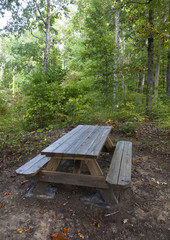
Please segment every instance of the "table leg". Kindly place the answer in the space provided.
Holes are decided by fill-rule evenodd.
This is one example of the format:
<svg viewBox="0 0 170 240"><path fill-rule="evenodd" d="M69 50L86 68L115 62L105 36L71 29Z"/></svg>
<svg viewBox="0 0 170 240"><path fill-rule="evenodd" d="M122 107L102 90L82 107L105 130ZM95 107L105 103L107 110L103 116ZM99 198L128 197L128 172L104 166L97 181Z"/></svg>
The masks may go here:
<svg viewBox="0 0 170 240"><path fill-rule="evenodd" d="M111 140L110 137L107 137L106 141L104 145L108 151L108 152L112 154L114 152L115 148L115 146Z"/></svg>
<svg viewBox="0 0 170 240"><path fill-rule="evenodd" d="M82 161L80 160L75 160L74 163L74 168L73 173L78 173L78 175L81 171Z"/></svg>
<svg viewBox="0 0 170 240"><path fill-rule="evenodd" d="M104 175L96 159L92 160L85 160L85 162L89 169L91 175L98 176L103 176Z"/></svg>
<svg viewBox="0 0 170 240"><path fill-rule="evenodd" d="M46 170L52 171L56 171L56 170L58 167L61 161L61 158L58 158L52 157L50 161L48 163L46 167Z"/></svg>

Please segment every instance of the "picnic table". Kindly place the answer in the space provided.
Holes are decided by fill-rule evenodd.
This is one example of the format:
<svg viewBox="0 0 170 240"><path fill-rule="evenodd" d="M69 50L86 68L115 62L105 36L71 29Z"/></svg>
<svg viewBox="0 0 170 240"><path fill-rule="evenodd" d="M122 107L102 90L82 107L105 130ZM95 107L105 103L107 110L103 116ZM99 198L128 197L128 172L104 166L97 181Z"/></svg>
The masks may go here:
<svg viewBox="0 0 170 240"><path fill-rule="evenodd" d="M27 176L35 176L39 181L46 182L58 183L92 187L109 190L111 186L125 188L129 186L131 181L131 156L132 146L131 142L121 141L116 144L116 149L109 136L112 128L111 126L78 125L78 126L69 132L46 148L37 156L16 170L16 173ZM103 172L97 161L101 151L107 151L113 156L107 176L104 176ZM66 172L58 171L59 167L64 160L70 160L74 161L73 172ZM80 171L84 162L91 174L85 174Z"/></svg>

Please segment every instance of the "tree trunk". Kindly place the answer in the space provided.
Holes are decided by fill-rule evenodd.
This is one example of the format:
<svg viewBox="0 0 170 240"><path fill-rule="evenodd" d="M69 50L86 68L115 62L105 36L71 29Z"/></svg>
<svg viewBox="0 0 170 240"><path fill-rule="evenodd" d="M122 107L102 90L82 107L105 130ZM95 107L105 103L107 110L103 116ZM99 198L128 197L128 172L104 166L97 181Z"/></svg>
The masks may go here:
<svg viewBox="0 0 170 240"><path fill-rule="evenodd" d="M47 70L47 65L49 57L50 40L50 4L51 6L50 0L47 0L47 10L46 25L46 38L45 47L44 62L43 73L45 74Z"/></svg>
<svg viewBox="0 0 170 240"><path fill-rule="evenodd" d="M161 55L161 45L159 41L158 46L158 53L156 65L155 74L155 78L154 91L154 95L156 101L158 97L158 89L159 81L160 69Z"/></svg>
<svg viewBox="0 0 170 240"><path fill-rule="evenodd" d="M154 43L153 32L150 33L148 40L148 74L147 91L146 108L146 114L149 116L151 114L152 106L152 97L153 79L153 70L154 64L153 66L154 47ZM151 27L153 26L154 22L154 9L150 9L149 12L149 22Z"/></svg>
<svg viewBox="0 0 170 240"><path fill-rule="evenodd" d="M167 96L169 96L170 98L170 48L168 48L168 52L167 65L166 81L166 92Z"/></svg>
<svg viewBox="0 0 170 240"><path fill-rule="evenodd" d="M143 94L143 90L145 81L145 73L143 73L140 79L139 88L139 93L142 94Z"/></svg>
<svg viewBox="0 0 170 240"><path fill-rule="evenodd" d="M120 35L119 37L120 33L119 24L120 13L120 9L118 8L117 8L115 16L115 48L114 61L115 59L114 66L115 64L114 69L114 81L113 96L114 102L115 102L117 95L117 90L118 78L118 74L119 58L119 49ZM115 1L117 1L117 5L119 4L118 0Z"/></svg>

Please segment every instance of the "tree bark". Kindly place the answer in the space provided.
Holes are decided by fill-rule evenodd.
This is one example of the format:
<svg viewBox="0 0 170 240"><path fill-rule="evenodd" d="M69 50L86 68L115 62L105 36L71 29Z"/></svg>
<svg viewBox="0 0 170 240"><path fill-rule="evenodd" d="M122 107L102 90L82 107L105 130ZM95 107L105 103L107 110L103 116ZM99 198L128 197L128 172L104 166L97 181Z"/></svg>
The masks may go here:
<svg viewBox="0 0 170 240"><path fill-rule="evenodd" d="M168 48L168 52L167 65L166 81L166 92L167 96L169 96L170 98L170 48Z"/></svg>
<svg viewBox="0 0 170 240"><path fill-rule="evenodd" d="M114 81L113 96L114 102L115 102L117 95L117 90L118 78L118 74L119 58L119 50L120 34L119 20L120 16L120 10L121 9L117 8L115 16L115 48L114 61L115 59L114 66ZM116 0L118 6L119 3L118 0Z"/></svg>
<svg viewBox="0 0 170 240"><path fill-rule="evenodd" d="M47 65L49 57L50 40L50 8L51 4L50 0L47 0L47 10L46 25L46 36L45 49L44 60L43 73L45 74L47 70Z"/></svg>
<svg viewBox="0 0 170 240"><path fill-rule="evenodd" d="M154 93L155 101L158 97L158 91L159 81L160 69L161 55L161 45L159 41L158 46L158 53L156 65L155 74L155 80L154 89Z"/></svg>
<svg viewBox="0 0 170 240"><path fill-rule="evenodd" d="M154 42L153 33L151 30L151 32L148 39L148 74L147 91L146 108L146 114L149 116L151 114L152 106L152 100L153 82L153 71L154 67L153 63L154 49ZM154 9L150 9L149 12L149 21L151 28L153 27L154 23Z"/></svg>

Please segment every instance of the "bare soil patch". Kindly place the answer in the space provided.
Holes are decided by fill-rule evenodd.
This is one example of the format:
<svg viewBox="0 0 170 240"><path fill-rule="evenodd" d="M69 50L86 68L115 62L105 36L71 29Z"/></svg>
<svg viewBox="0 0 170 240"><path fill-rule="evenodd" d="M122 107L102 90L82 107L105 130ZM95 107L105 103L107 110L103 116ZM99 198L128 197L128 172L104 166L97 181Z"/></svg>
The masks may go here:
<svg viewBox="0 0 170 240"><path fill-rule="evenodd" d="M43 150L37 146L30 154L22 154L20 161L15 161L19 156L18 149L12 151L8 149L1 151L0 166L1 175L0 182L0 240L18 240L22 239L41 240L50 240L52 233L59 232L58 236L64 232L65 238L69 239L110 240L122 240L120 239L139 240L149 239L158 240L168 240L170 235L170 217L169 187L168 182L169 178L169 158L168 151L169 143L167 130L162 131L157 128L157 124L153 123L142 124L132 135L128 136L120 131L120 123L114 127L110 137L115 142L122 140L128 140L133 142L133 158L132 183L130 188L120 193L120 210L115 202L112 209L103 209L84 204L80 201L80 197L95 193L97 189L83 187L56 185L57 191L54 199L45 200L32 197L25 197L26 192L30 186L30 181L24 183L24 178L15 174L15 170L24 163ZM46 133L50 142L53 142L65 132L71 129L58 129L60 130ZM107 171L109 163L109 156L105 154L100 155L99 163L105 173ZM29 137L30 145L30 149L35 140L33 135ZM21 142L25 141L21 138Z"/></svg>

